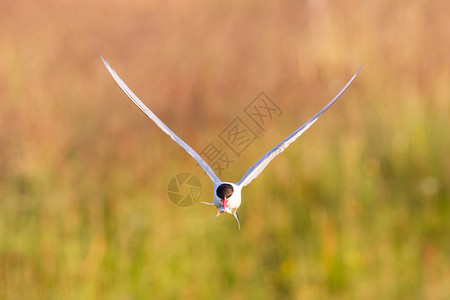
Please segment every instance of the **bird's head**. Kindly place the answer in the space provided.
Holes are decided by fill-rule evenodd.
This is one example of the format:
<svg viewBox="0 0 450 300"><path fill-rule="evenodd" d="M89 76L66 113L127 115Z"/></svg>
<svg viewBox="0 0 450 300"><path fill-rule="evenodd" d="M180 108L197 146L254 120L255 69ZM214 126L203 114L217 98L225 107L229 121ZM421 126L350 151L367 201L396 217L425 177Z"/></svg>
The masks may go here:
<svg viewBox="0 0 450 300"><path fill-rule="evenodd" d="M222 203L222 207L219 207L218 215L224 212L228 212L227 210L227 206L228 200L233 194L234 190L232 185L227 183L223 183L217 188L216 193L217 197L219 198L221 203Z"/></svg>
<svg viewBox="0 0 450 300"><path fill-rule="evenodd" d="M240 196L239 198L237 206L236 205L236 200L234 196L234 198L230 200L230 198L233 195L234 191L233 185L232 185L228 183L221 183L216 190L216 195L219 199L222 205L218 207L218 211L216 215L213 219L214 219L219 216L223 213L225 212L234 215L238 223L239 228L240 228L239 217L238 219L237 211L236 211L240 204Z"/></svg>

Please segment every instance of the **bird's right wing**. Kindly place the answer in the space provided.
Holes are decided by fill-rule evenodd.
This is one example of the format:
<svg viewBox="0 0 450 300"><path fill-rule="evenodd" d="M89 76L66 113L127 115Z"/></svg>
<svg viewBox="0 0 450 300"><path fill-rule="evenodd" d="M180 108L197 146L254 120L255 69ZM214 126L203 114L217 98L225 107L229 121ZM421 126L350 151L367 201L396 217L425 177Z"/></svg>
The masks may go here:
<svg viewBox="0 0 450 300"><path fill-rule="evenodd" d="M125 83L117 74L114 70L102 56L103 62L111 75L116 82L123 91L144 113L164 132L168 135L178 144L189 154L190 154L209 176L214 184L219 184L221 181L216 175L209 165L202 159L200 155L196 152L187 144L166 126L145 104L133 93Z"/></svg>
<svg viewBox="0 0 450 300"><path fill-rule="evenodd" d="M344 92L352 82L360 71L362 67L362 65L344 87L333 99L314 116L303 125L295 131L280 143L269 151L248 170L237 184L242 187L247 185L259 175L270 162L274 158L283 151L293 142L301 135L318 119L320 115L328 109Z"/></svg>

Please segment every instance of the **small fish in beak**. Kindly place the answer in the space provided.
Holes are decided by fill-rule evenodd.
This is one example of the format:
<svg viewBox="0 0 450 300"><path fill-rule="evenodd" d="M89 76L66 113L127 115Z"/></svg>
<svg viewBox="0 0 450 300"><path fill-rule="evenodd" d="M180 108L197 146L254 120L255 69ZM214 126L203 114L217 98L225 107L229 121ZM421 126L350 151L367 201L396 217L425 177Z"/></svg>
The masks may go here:
<svg viewBox="0 0 450 300"><path fill-rule="evenodd" d="M219 216L224 212L223 208L219 208L217 213L212 219L212 220L218 217Z"/></svg>
<svg viewBox="0 0 450 300"><path fill-rule="evenodd" d="M225 200L220 200L221 204L222 202L222 207L219 208L217 213L215 217L211 218L213 219L217 218L219 216L223 213L225 212L226 205L228 201L227 199L223 199Z"/></svg>

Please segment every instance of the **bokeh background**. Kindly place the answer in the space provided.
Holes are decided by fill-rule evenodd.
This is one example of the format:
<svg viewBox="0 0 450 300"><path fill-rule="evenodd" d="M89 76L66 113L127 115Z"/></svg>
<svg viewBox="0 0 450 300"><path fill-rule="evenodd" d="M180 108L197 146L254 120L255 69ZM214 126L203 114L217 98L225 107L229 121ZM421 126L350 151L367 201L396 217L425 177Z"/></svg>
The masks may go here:
<svg viewBox="0 0 450 300"><path fill-rule="evenodd" d="M446 0L426 1L283 1L265 0L227 1L187 0L77 1L25 1L1 0L0 5L0 299L201 299L222 298L245 299L450 299L450 103L450 4ZM364 69L343 97L311 129L268 166L261 176L243 191L240 232L230 215L211 221L217 210L200 204L183 209L172 204L167 197L167 184L173 176L184 171L197 175L204 189L200 201L211 201L212 185L194 161L136 108L116 86L100 60L102 54L143 101L180 136L199 152L213 139L263 90L284 111L221 177L236 182L259 157L302 124L332 98L362 63Z"/></svg>

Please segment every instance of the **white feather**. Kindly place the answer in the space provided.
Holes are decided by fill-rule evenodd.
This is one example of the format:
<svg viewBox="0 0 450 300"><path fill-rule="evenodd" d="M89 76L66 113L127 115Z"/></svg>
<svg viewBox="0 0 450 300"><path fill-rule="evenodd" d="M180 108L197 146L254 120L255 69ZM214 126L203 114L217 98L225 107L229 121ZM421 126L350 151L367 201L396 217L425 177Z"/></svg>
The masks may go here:
<svg viewBox="0 0 450 300"><path fill-rule="evenodd" d="M178 144L189 154L190 154L209 176L214 184L220 184L221 181L216 175L209 165L202 159L200 155L196 152L186 143L167 127L146 105L133 93L125 83L117 74L114 70L102 56L103 62L111 75L116 82L123 91L144 113L164 132L168 135Z"/></svg>
<svg viewBox="0 0 450 300"><path fill-rule="evenodd" d="M247 185L257 177L272 160L274 158L283 151L293 142L307 130L320 116L323 113L340 97L352 82L360 71L362 67L361 66L344 87L331 101L314 116L280 143L269 151L248 170L237 184L241 188Z"/></svg>

